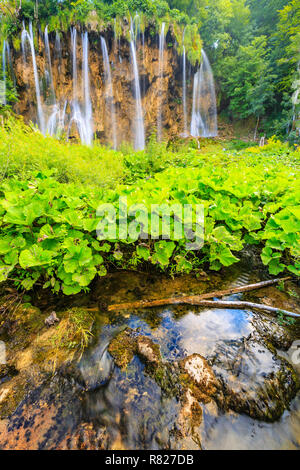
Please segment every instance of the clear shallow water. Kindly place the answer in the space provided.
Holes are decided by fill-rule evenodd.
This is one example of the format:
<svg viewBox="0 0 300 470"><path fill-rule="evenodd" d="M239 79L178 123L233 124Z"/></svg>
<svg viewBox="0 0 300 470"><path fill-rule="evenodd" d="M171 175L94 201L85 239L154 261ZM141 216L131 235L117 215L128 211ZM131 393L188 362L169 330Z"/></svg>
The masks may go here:
<svg viewBox="0 0 300 470"><path fill-rule="evenodd" d="M270 340L286 334L285 329L274 323L272 318L244 310L202 310L185 306L108 314L99 312L94 342L84 355L78 367L87 389L79 392L74 386L74 391L64 383L49 384L35 393L11 421L11 432L24 424L20 419L29 407L33 433L41 433L39 424L41 405L41 397L61 412L51 417L47 431L47 440L39 439L42 448L72 448L81 447L86 435L79 441L72 439L87 422L91 429L92 436L101 434L99 447L112 449L199 449L200 440L202 449L300 449L300 394L293 400L289 411L285 411L282 417L274 423L269 423L232 411L224 411L213 402L201 405L203 410L202 424L197 428L198 441L191 435L180 435L179 417L182 405L176 396L163 390L149 374L143 363L136 355L125 371L118 369L108 351L109 343L122 331L128 327L149 338L160 347L163 360L169 363L173 363L195 353L200 354L210 361L214 371L232 383L243 384L255 396L259 386L271 372L277 371L278 362L273 353L260 343L261 333L256 319L264 321L270 334ZM157 286L140 277L135 286L132 277L127 284L122 277L122 282L113 281L100 289L106 290L108 304L128 299L133 300L145 292L145 298L150 298L149 292ZM226 281L226 285L240 285L242 276L236 275ZM197 291L198 285L193 281L189 289L185 280L184 292ZM86 448L95 448L96 437L88 437ZM169 290L180 292L184 289L175 283ZM62 412L69 420L62 420ZM166 290L166 286L162 284L161 289ZM38 417L35 425L34 416ZM71 424L64 428L71 419Z"/></svg>
<svg viewBox="0 0 300 470"><path fill-rule="evenodd" d="M125 373L114 366L113 361L107 350L103 354L103 345L108 345L112 338L126 327L136 330L141 334L150 338L159 345L164 360L170 362L179 360L195 353L200 354L206 358L219 358L219 351L226 350L229 356L244 340L254 334L256 330L252 312L243 310L225 310L209 309L198 311L190 307L157 309L140 312L127 312L112 321L116 324L103 326L98 343L91 352L87 353L80 366L83 375L88 379L88 365L94 357L94 363L100 364L99 379L94 372L94 383L90 382L91 386L97 388L97 384L107 380L107 385L91 393L86 400L88 418L99 418L102 424L109 428L114 441L120 448L133 449L146 448L150 449L169 448L199 448L191 438L175 439L180 405L175 398L166 396L151 377L146 375L143 365L136 356ZM300 448L300 396L292 402L291 411L286 411L278 422L266 423L232 411L224 413L214 405L203 405L203 421L198 431L203 449L255 449ZM273 353L257 344L251 353L253 357L241 359L241 374L245 374L255 390L257 375L260 379L274 370ZM221 367L217 360L216 371ZM230 374L232 370L226 370L225 375ZM236 279L234 284L239 285Z"/></svg>

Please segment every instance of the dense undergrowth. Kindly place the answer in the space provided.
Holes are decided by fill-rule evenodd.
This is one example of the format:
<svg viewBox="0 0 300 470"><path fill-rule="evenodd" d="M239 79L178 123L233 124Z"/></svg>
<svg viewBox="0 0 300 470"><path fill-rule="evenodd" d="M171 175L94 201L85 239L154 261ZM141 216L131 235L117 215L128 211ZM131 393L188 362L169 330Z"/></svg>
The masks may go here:
<svg viewBox="0 0 300 470"><path fill-rule="evenodd" d="M5 128L0 128L0 153L2 172L0 191L0 219L1 227L0 250L0 281L13 280L19 288L30 289L36 284L69 294L75 294L87 288L97 275L105 276L110 267L124 269L151 266L172 274L195 271L207 268L218 270L238 262L240 253L248 244L255 244L260 251L262 261L274 276L286 270L300 276L300 182L299 173L300 151L273 139L264 147L250 147L236 151L241 143L205 142L201 150L193 148L193 143L178 142L168 146L150 141L147 151L135 153L128 149L116 153L96 145L91 149L77 145L64 144L42 136L38 131L25 128L21 122L11 123ZM190 204L195 208L197 204L203 204L205 212L205 245L200 251L188 251L185 237L178 241L172 234L168 240L140 240L137 235L123 240L108 236L106 240L97 240L96 229L102 218L95 215L100 204L112 203L119 219L119 196L126 197L129 207L143 203L149 210L152 204ZM148 231L144 220L144 232L150 233L151 221L149 220Z"/></svg>

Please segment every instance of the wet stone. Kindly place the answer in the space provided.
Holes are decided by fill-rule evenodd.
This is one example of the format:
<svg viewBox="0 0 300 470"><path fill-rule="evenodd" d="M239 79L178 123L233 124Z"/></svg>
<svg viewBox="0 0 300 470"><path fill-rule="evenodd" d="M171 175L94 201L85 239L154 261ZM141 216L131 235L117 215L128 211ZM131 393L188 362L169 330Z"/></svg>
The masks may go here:
<svg viewBox="0 0 300 470"><path fill-rule="evenodd" d="M296 395L299 385L295 373L290 365L283 359L278 357L275 351L270 351L263 343L259 343L250 336L250 338L233 341L228 341L221 344L210 361L213 365L213 369L222 385L224 397L223 407L240 413L244 413L255 419L272 422L280 418L285 410L289 408L290 402Z"/></svg>
<svg viewBox="0 0 300 470"><path fill-rule="evenodd" d="M212 369L207 362L204 357L198 354L194 354L187 357L180 362L181 376L181 383L186 387L190 389L194 397L200 402L207 403L211 401L212 397L216 396L217 393L220 388L220 384L218 382Z"/></svg>
<svg viewBox="0 0 300 470"><path fill-rule="evenodd" d="M137 351L138 355L142 357L145 361L149 362L149 363L158 365L161 361L162 360L161 358L160 349L158 345L154 343L149 338L145 337L138 337L137 340Z"/></svg>
<svg viewBox="0 0 300 470"><path fill-rule="evenodd" d="M254 314L253 317L252 322L259 337L263 339L268 343L278 349L285 351L289 349L295 338L295 334L286 326L279 325L277 321L271 317L268 317L261 314Z"/></svg>

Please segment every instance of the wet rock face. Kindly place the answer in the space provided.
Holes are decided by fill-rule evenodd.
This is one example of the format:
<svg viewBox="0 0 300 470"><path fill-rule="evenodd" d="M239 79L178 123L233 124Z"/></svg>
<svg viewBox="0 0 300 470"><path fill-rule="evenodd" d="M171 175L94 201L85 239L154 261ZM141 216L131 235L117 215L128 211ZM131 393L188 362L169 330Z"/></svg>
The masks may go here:
<svg viewBox="0 0 300 470"><path fill-rule="evenodd" d="M0 385L5 382L8 381L12 378L18 374L18 372L14 366L2 365L0 365Z"/></svg>
<svg viewBox="0 0 300 470"><path fill-rule="evenodd" d="M188 450L206 448L211 435L217 431L221 436L220 443L224 443L224 430L237 432L237 444L244 443L244 434L259 429L262 437L261 446L265 444L263 437L267 434L270 440L277 431L288 434L285 439L299 447L296 407L295 401L291 402L298 388L297 380L292 367L280 356L299 330L297 326L279 325L273 317L244 311L191 311L187 309L154 310L137 312L136 316L102 314L98 340L83 356L79 363L72 361L69 350L62 351L57 360L56 374L53 374L53 360L57 357L53 347L57 331L66 320L63 313L53 305L47 313L32 309L22 309L11 319L4 333L12 338L7 343L8 365L0 367L0 449L130 449L134 448ZM111 278L101 280L101 294L95 293L95 299L100 298L107 304L152 297L153 290L158 298L180 294L190 287L194 293L216 290L215 285L206 286L207 282L185 278L162 282L161 278L147 283L143 276L138 276L134 284L134 274L121 274L113 283ZM62 322L46 329L44 321L55 307ZM278 421L273 424L256 423L248 417L267 422ZM291 411L278 420L291 404ZM287 421L293 422L285 427Z"/></svg>
<svg viewBox="0 0 300 470"><path fill-rule="evenodd" d="M257 338L260 338L274 347L283 351L287 351L289 349L295 338L294 334L290 330L289 328L282 326L278 324L275 319L270 318L255 314L253 318L252 323L254 326L257 333Z"/></svg>
<svg viewBox="0 0 300 470"><path fill-rule="evenodd" d="M275 350L271 351L263 344L251 338L222 343L210 361L213 365L214 372L222 384L224 399L224 408L248 415L253 418L271 422L279 419L294 397L299 387L295 373L285 360L277 356Z"/></svg>
<svg viewBox="0 0 300 470"><path fill-rule="evenodd" d="M145 131L148 136L153 132L157 124L158 106L160 93L162 93L163 113L162 117L164 129L169 136L180 135L183 131L182 92L182 83L181 62L174 48L165 48L164 55L164 68L162 80L158 80L159 68L158 64L159 52L157 43L148 30L146 30L144 51L140 41L137 42L137 57L139 66L142 100L144 113ZM134 124L136 108L134 92L134 79L130 51L130 43L123 38L119 42L106 35L114 92L113 100L116 111L118 142L133 142ZM92 31L89 35L89 64L91 97L93 109L93 119L94 131L102 143L112 143L111 102L107 97L103 59L99 32ZM60 57L55 47L55 33L49 33L49 39L52 62L52 73L57 102L63 108L65 101L72 101L73 92L71 38L69 32L63 32L61 36L62 53ZM24 63L22 52L13 50L13 59L14 67L20 99L15 108L16 112L23 115L26 121L36 121L37 114L34 77L30 53L27 54L27 63ZM43 38L37 35L36 58L39 76L41 83L41 97L45 115L50 116L52 108L49 104L49 87L45 86L45 72L47 68L47 63ZM77 61L78 67L78 100L82 103L84 99L81 85L82 81L82 44L78 33ZM190 102L192 96L192 79L188 84L188 97ZM77 137L76 132L72 128L71 137ZM67 116L71 112L69 103L66 110ZM189 113L193 105L189 102ZM171 38L174 43L176 38Z"/></svg>
<svg viewBox="0 0 300 470"><path fill-rule="evenodd" d="M262 339L258 342L256 331L247 338L220 342L213 355L207 360L199 354L193 354L178 362L164 362L161 357L158 345L149 338L144 336L139 336L137 331L127 329L116 337L111 343L109 349L117 366L125 368L135 355L139 356L146 365L145 372L150 375L167 395L177 397L182 405L182 415L193 417L192 409L196 410L199 416L201 404L207 404L215 400L221 410L225 411L230 409L239 413L244 413L255 419L266 421L274 421L280 418L285 410L289 408L289 404L295 396L299 386L294 372L284 359L277 356L275 348L270 345L264 344Z"/></svg>

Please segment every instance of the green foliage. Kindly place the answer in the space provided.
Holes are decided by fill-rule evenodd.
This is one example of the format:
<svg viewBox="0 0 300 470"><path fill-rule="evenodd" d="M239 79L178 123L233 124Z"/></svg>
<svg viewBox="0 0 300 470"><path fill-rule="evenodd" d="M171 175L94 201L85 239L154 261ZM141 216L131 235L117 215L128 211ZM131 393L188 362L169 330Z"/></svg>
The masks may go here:
<svg viewBox="0 0 300 470"><path fill-rule="evenodd" d="M266 106L272 102L273 94L273 86L272 81L273 77L270 72L269 65L267 58L266 42L266 38L263 36L254 39L250 45L246 46L241 46L235 56L229 57L224 61L224 88L231 97L229 108L234 117L245 118L252 115L260 116L265 113Z"/></svg>
<svg viewBox="0 0 300 470"><path fill-rule="evenodd" d="M124 171L123 164L123 156L104 147L96 145L91 148L84 146L65 143L49 137L45 138L37 129L26 126L21 119L9 118L5 121L5 127L0 127L0 180L7 177L17 177L25 179L31 175L34 170L46 172L50 170L54 172L59 182L75 182L108 187L113 186L116 180L120 180Z"/></svg>
<svg viewBox="0 0 300 470"><path fill-rule="evenodd" d="M201 53L203 44L198 32L198 28L196 24L191 24L193 25L189 25L185 28L184 43L185 48L186 46L188 60L194 65L197 63L200 64L202 55Z"/></svg>
<svg viewBox="0 0 300 470"><path fill-rule="evenodd" d="M56 292L71 295L88 289L95 276L105 276L110 266L127 269L147 263L160 270L178 273L200 269L203 264L215 270L230 266L239 260L238 253L248 244L255 244L261 251L262 262L268 267L271 274L276 275L287 269L294 275L300 275L300 205L299 152L273 139L264 148L252 147L239 151L225 152L221 150L205 154L192 149L183 151L176 154L153 142L145 153L129 153L124 156L124 171L119 180L127 178L127 184L115 185L113 189L102 189L107 185L104 176L92 185L80 185L71 182L72 168L76 163L70 158L68 162L68 175L61 174L60 181L51 176L48 170L33 172L34 165L28 166L22 175L18 169L20 180L12 178L13 174L8 172L0 187L0 280L14 279L18 288L29 290L37 283ZM187 251L186 236L180 240L174 239L173 229L166 240L154 240L150 238L151 219L145 232L150 236L145 240L133 239L117 240L108 236L103 242L97 239L96 229L103 218L96 216L97 208L102 204L111 203L115 206L117 221L119 217L119 196L127 198L129 208L142 202L150 210L151 204L192 204L203 204L205 212L205 232L204 247L198 252ZM56 156L57 162L66 157L69 146L49 139L46 146L61 150L61 157ZM2 133L1 146L5 145L12 131L0 129ZM23 161L30 160L31 148L23 144ZM110 152L110 159L115 165L121 154ZM73 158L79 148L83 153L85 148L74 146ZM46 140L38 133L34 133L34 138ZM173 227L175 214L171 213L171 227ZM159 235L166 235L162 224ZM160 152L161 158L155 159L156 150ZM87 176L83 173L79 176L84 181ZM43 153L40 146L40 161ZM95 175L94 166L91 174Z"/></svg>

